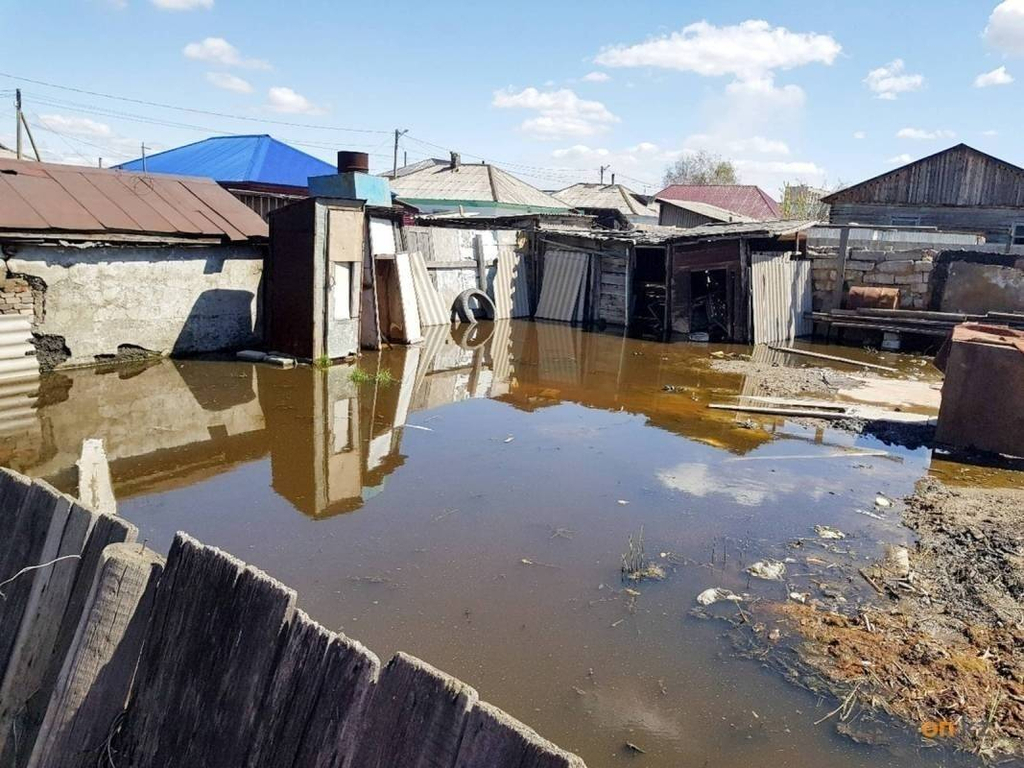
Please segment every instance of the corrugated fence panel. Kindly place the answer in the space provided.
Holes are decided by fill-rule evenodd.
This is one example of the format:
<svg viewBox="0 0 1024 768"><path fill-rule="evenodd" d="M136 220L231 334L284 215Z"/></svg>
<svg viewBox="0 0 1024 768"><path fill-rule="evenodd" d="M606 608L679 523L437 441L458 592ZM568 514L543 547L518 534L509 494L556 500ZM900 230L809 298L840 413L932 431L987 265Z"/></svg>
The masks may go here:
<svg viewBox="0 0 1024 768"><path fill-rule="evenodd" d="M577 308L587 269L589 254L559 249L551 249L545 254L544 273L536 314L536 318L572 322L577 315Z"/></svg>
<svg viewBox="0 0 1024 768"><path fill-rule="evenodd" d="M793 260L790 254L766 253L752 253L751 257L752 273L754 343L759 344L774 343L809 334L811 330L811 323L804 315L811 310L811 262L807 260Z"/></svg>
<svg viewBox="0 0 1024 768"><path fill-rule="evenodd" d="M422 327L449 325L451 320L450 310L446 309L440 295L430 278L423 257L419 252L412 251L408 254L413 284L419 307L420 323Z"/></svg>
<svg viewBox="0 0 1024 768"><path fill-rule="evenodd" d="M39 369L32 337L32 319L28 315L0 315L0 383L11 381L38 378Z"/></svg>

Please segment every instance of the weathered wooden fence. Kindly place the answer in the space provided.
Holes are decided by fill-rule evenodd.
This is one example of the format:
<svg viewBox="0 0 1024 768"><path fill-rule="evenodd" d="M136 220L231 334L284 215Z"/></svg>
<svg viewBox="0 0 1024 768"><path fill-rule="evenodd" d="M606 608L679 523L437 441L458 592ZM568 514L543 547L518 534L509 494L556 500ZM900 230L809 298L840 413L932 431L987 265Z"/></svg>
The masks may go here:
<svg viewBox="0 0 1024 768"><path fill-rule="evenodd" d="M15 768L91 768L99 764L121 768L301 768L586 768L578 757L562 751L497 708L480 701L475 689L402 652L382 668L377 657L357 642L322 627L295 606L294 592L255 568L179 532L166 560L133 542L138 531L121 519L88 511L46 484L0 469L0 766Z"/></svg>

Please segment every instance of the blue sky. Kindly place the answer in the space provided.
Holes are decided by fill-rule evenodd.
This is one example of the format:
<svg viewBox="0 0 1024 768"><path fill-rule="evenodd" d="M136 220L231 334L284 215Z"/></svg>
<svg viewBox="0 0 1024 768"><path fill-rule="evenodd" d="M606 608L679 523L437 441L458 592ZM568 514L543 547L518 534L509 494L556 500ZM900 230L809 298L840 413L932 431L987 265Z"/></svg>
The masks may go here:
<svg viewBox="0 0 1024 768"><path fill-rule="evenodd" d="M401 145L411 161L455 149L470 161L485 157L542 188L557 189L579 180L597 181L599 165L609 165L627 185L656 192L665 166L680 154L706 148L736 160L742 179L777 195L781 182L852 183L960 141L1024 165L1020 128L1024 123L1024 0L807 2L638 1L612 10L594 2L445 3L186 0L0 0L0 23L9 33L0 54L0 71L48 85L0 77L0 142L11 145L14 122L11 89L22 86L26 113L48 158L64 162L119 162L137 156L139 143L164 149L217 133L269 133L330 161L338 148L369 150L374 169L389 167L392 129L409 129ZM191 112L53 88L53 84L200 111Z"/></svg>

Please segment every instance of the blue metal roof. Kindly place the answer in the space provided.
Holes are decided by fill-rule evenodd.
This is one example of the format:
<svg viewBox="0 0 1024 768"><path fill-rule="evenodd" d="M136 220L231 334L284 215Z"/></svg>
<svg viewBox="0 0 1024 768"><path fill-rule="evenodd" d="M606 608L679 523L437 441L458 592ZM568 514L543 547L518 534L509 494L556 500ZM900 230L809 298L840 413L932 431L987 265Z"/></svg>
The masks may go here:
<svg viewBox="0 0 1024 768"><path fill-rule="evenodd" d="M307 188L308 177L336 173L336 168L330 164L266 135L215 136L214 137L145 157L147 172L207 177L219 182L246 182ZM141 158L115 166L121 170L143 171Z"/></svg>

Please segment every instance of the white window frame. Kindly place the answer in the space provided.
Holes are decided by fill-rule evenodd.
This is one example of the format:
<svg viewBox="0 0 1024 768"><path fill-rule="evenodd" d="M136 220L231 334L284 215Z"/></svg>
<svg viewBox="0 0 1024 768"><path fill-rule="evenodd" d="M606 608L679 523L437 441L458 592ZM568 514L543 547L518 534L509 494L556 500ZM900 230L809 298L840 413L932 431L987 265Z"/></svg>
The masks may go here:
<svg viewBox="0 0 1024 768"><path fill-rule="evenodd" d="M1017 222L1011 226L1010 239L1010 245L1024 245L1024 222Z"/></svg>

